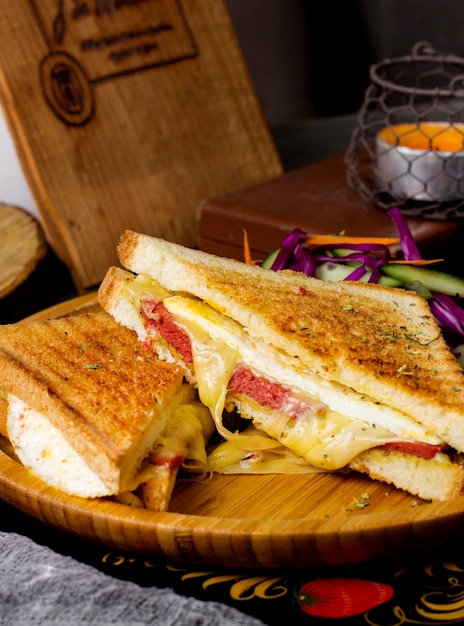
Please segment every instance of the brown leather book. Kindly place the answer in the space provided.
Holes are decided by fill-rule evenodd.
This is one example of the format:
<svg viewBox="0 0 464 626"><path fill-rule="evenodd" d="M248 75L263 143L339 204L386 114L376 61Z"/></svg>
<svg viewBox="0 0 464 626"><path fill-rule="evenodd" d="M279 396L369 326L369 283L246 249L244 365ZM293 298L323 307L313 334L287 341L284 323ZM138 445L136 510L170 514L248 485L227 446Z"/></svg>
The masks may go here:
<svg viewBox="0 0 464 626"><path fill-rule="evenodd" d="M207 199L201 203L199 229L197 244L204 251L243 260L243 237L246 229L253 257L258 259L280 245L284 237L292 230L298 227L308 232L321 234L340 233L356 236L397 236L396 227L385 211L362 199L346 182L346 170L342 154L289 172L266 182L224 195ZM450 255L454 245L458 246L464 227L464 223L418 218L407 218L408 223L418 245L424 254Z"/></svg>

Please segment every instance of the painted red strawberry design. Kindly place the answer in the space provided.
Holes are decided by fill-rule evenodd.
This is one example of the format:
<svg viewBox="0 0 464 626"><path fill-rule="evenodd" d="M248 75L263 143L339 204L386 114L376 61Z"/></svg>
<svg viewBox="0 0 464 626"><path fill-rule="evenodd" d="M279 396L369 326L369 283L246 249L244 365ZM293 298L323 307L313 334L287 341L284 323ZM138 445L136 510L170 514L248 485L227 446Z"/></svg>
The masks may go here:
<svg viewBox="0 0 464 626"><path fill-rule="evenodd" d="M321 578L304 584L295 595L296 599L302 611L312 616L331 618L340 618L358 615L386 602L393 597L394 591L392 587L386 584L367 580L344 578Z"/></svg>

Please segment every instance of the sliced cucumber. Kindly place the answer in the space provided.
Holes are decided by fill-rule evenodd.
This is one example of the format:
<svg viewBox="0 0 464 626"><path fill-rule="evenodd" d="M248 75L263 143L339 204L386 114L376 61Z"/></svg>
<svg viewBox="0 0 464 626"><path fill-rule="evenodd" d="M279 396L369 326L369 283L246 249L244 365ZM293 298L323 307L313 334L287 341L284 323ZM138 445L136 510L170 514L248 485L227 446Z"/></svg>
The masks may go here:
<svg viewBox="0 0 464 626"><path fill-rule="evenodd" d="M381 276L378 281L379 284L386 286L398 288L403 286L402 282L394 278L387 276Z"/></svg>
<svg viewBox="0 0 464 626"><path fill-rule="evenodd" d="M420 282L416 281L411 283L404 283L400 286L404 289L416 292L420 296L427 300L431 300L433 297L432 293Z"/></svg>
<svg viewBox="0 0 464 626"><path fill-rule="evenodd" d="M453 352L463 368L464 368L464 344L459 345L453 349Z"/></svg>
<svg viewBox="0 0 464 626"><path fill-rule="evenodd" d="M345 265L338 263L329 262L321 263L316 269L315 275L318 279L327 281L336 282L345 280L353 271L353 267Z"/></svg>
<svg viewBox="0 0 464 626"><path fill-rule="evenodd" d="M355 252L355 250L347 248L334 248L329 251L327 251L327 254L329 254L335 257L341 258L347 256L348 256L354 252Z"/></svg>
<svg viewBox="0 0 464 626"><path fill-rule="evenodd" d="M356 266L359 266L359 263L355 264L347 264L333 263L329 261L325 263L323 263L316 268L316 277L322 280L336 282L345 280L353 271ZM398 287L402 285L400 281L386 276L382 276L379 281L379 284L392 287ZM367 282L371 275L371 270L367 269L363 277L356 282Z"/></svg>
<svg viewBox="0 0 464 626"><path fill-rule="evenodd" d="M278 248L273 251L265 258L261 264L261 267L268 269L270 269L272 266L280 251L280 248Z"/></svg>
<svg viewBox="0 0 464 626"><path fill-rule="evenodd" d="M351 249L337 248L326 252L326 256L332 256L338 258L343 258L348 256L356 251ZM349 261L349 260L345 262L347 268L348 267L354 268L359 267L360 263L357 261Z"/></svg>
<svg viewBox="0 0 464 626"><path fill-rule="evenodd" d="M453 296L458 294L464 298L464 279L460 277L443 272L422 267L405 264L389 263L391 264L382 265L380 269L384 275L391 277L404 283L413 283L420 282L424 287L430 291L434 291Z"/></svg>

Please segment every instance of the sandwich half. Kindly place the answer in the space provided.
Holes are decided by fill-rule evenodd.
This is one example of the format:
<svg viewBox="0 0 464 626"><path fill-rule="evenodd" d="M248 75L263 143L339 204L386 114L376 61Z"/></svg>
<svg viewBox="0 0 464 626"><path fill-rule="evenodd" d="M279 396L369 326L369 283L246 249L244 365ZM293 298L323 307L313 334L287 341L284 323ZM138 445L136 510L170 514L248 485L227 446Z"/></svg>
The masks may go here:
<svg viewBox="0 0 464 626"><path fill-rule="evenodd" d="M153 349L161 358L181 366L187 379L198 388L200 400L211 410L218 432L237 453L236 467L248 463L248 471L322 471L356 469L427 500L443 500L459 495L464 485L464 471L460 455L464 450L464 377L461 367L448 348L425 300L413 293L403 290L356 282L329 283L290 271L275 272L188 248L127 230L121 237L117 253L124 269L110 268L98 291L101 305L120 323L136 331L142 344Z"/></svg>
<svg viewBox="0 0 464 626"><path fill-rule="evenodd" d="M135 333L117 323L110 315L103 311L71 316L59 319L23 322L0 327L0 382L2 409L1 432L9 439L19 460L34 474L47 483L67 493L84 497L116 496L136 490L140 485L158 477L158 499L152 498L152 508L166 509L177 470L189 455L189 445L200 439L205 446L203 437L208 430L204 407L195 401L193 388L185 383L181 367L163 362L140 344ZM179 419L179 414L186 415L191 429L167 449L166 438L162 438L169 425Z"/></svg>

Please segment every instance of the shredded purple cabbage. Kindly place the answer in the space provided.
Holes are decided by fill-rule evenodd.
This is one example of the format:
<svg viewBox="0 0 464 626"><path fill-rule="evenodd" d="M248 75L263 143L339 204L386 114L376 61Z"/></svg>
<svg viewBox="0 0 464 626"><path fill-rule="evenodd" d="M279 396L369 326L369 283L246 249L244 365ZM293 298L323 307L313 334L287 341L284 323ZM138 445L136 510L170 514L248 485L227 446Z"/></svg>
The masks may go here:
<svg viewBox="0 0 464 626"><path fill-rule="evenodd" d="M300 271L296 262L295 251L297 247L302 245L306 239L307 233L298 228L292 231L283 241L279 252L273 264L270 269L277 271L285 269L293 269Z"/></svg>
<svg viewBox="0 0 464 626"><path fill-rule="evenodd" d="M290 269L295 269L308 275L309 276L314 276L316 269L316 261L308 248L304 248L302 244L298 244L295 248L293 255L294 257L294 262L290 264Z"/></svg>
<svg viewBox="0 0 464 626"><path fill-rule="evenodd" d="M422 257L417 247L411 232L407 223L400 211L396 206L387 211L388 214L395 224L399 235L401 249L405 260L420 260Z"/></svg>
<svg viewBox="0 0 464 626"><path fill-rule="evenodd" d="M429 303L430 308L439 326L447 333L460 337L464 337L464 309L451 297L447 295L435 292L433 292L433 299Z"/></svg>

